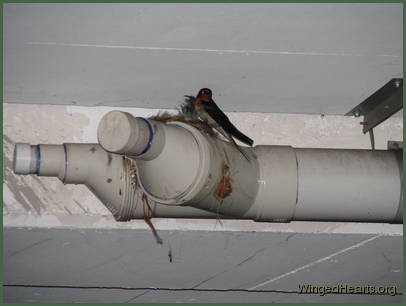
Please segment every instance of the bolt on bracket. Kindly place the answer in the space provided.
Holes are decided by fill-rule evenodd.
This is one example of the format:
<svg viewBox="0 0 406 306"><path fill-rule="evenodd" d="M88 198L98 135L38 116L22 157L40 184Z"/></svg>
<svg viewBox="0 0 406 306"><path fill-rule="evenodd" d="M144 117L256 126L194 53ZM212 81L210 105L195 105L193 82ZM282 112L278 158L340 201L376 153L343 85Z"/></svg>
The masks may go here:
<svg viewBox="0 0 406 306"><path fill-rule="evenodd" d="M387 83L361 103L344 115L349 116L353 116L357 117L364 116L364 121L360 123L363 127L363 132L364 134L368 132L385 120L403 108L403 79L399 78L394 78Z"/></svg>

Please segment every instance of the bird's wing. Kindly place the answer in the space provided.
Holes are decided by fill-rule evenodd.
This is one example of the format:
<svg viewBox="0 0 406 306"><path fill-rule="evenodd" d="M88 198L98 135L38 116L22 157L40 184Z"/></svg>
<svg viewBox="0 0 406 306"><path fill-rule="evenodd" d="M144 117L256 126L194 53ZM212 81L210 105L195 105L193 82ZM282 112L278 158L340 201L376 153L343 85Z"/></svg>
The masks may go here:
<svg viewBox="0 0 406 306"><path fill-rule="evenodd" d="M229 119L224 113L216 104L212 99L211 101L207 102L203 102L200 104L204 107L203 108L210 116L214 121L221 126L222 126L227 123L231 124L230 120Z"/></svg>
<svg viewBox="0 0 406 306"><path fill-rule="evenodd" d="M210 102L204 102L200 104L204 107L203 108L214 121L218 124L228 133L235 137L239 140L251 146L253 145L253 140L248 137L242 133L231 123L229 119L224 113L216 104L212 99Z"/></svg>

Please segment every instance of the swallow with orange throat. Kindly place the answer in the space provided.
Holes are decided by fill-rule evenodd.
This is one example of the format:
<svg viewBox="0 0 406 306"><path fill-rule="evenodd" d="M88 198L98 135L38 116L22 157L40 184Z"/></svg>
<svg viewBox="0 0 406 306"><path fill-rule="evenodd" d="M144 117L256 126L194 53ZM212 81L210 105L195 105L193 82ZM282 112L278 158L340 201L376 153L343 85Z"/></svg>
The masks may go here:
<svg viewBox="0 0 406 306"><path fill-rule="evenodd" d="M198 93L193 103L196 111L200 119L205 122L210 126L215 129L234 145L245 158L249 160L247 153L243 151L243 149L238 146L234 139L235 138L244 143L250 146L252 146L254 142L252 139L245 135L236 128L231 122L221 109L217 106L212 97L212 91L208 88L202 88Z"/></svg>

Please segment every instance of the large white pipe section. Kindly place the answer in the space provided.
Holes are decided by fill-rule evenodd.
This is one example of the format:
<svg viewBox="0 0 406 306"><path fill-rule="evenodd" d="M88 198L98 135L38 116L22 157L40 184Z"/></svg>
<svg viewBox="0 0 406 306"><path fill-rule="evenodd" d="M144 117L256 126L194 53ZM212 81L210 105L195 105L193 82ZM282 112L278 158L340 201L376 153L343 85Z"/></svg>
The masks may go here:
<svg viewBox="0 0 406 306"><path fill-rule="evenodd" d="M363 221L402 222L402 165L397 158L401 158L402 151L343 150L321 149L295 149L298 167L298 199L294 215L295 220L353 221L351 220Z"/></svg>
<svg viewBox="0 0 406 306"><path fill-rule="evenodd" d="M98 134L99 144L108 151L131 156L137 160L138 178L145 193L156 202L169 205L186 205L232 217L266 221L313 220L326 221L402 222L402 168L401 151L343 150L313 149L295 149L289 146L258 146L254 148L243 148L252 160L246 161L239 151L229 143L207 135L188 124L177 122L166 124L142 118L135 118L129 114L115 111L105 115L99 125ZM226 181L231 184L231 193L222 197L216 196L216 189Z"/></svg>

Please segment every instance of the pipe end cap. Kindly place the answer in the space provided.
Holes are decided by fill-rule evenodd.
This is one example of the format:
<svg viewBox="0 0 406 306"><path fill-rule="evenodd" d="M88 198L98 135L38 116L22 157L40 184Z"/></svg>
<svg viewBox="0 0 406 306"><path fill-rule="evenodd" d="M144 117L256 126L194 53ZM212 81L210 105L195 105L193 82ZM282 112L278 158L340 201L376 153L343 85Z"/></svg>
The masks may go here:
<svg viewBox="0 0 406 306"><path fill-rule="evenodd" d="M131 125L131 115L127 113L119 111L111 111L104 116L99 123L97 132L99 144L107 151L115 153L120 153L124 152L130 142L132 126Z"/></svg>

